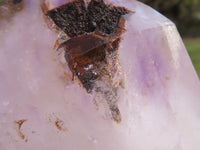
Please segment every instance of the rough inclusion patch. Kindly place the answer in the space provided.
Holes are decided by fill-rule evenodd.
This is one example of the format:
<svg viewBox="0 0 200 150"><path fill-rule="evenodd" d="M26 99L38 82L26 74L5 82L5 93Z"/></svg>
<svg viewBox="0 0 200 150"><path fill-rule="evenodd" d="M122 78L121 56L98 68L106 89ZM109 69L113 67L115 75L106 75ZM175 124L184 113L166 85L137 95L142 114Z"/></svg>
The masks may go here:
<svg viewBox="0 0 200 150"><path fill-rule="evenodd" d="M118 100L118 91L120 86L123 86L123 79L119 75L121 71L120 65L118 58L118 49L121 39L121 34L126 31L124 27L125 23L125 18L121 17L132 12L124 7L118 7L111 5L105 4L103 0L92 0L88 3L83 0L75 0L59 7L51 10L43 10L48 12L44 13L53 21L60 30L66 34L65 41L59 45L58 49L64 48L65 54L65 58L72 73L74 78L76 75L88 93L93 93L95 102L96 105L98 101L103 101L105 100L111 112L111 115L114 121L121 122L121 116L120 111L117 104ZM102 98L97 98L97 95L101 97ZM68 36L71 39L67 39Z"/></svg>
<svg viewBox="0 0 200 150"><path fill-rule="evenodd" d="M53 150L57 149L62 150L152 150L200 150L200 145L199 141L200 137L200 103L199 99L200 95L200 83L183 43L173 23L149 7L137 1L127 0L105 0L106 4L112 3L112 5L124 7L135 12L134 14L126 18L125 27L126 31L121 36L120 46L118 48L120 63L123 69L126 87L119 97L118 104L122 119L121 123L118 124L102 115L101 109L97 110L93 103L90 94L76 82L72 84L71 77L71 71L66 72L65 79L68 83L64 82L62 76L64 71L60 64L55 60L55 51L53 51L53 47L58 35L47 27L40 5L40 1L32 0L26 0L24 9L12 16L12 20L0 22L0 150ZM61 1L53 0L47 0L51 9L60 6ZM64 4L70 0L64 0Z"/></svg>

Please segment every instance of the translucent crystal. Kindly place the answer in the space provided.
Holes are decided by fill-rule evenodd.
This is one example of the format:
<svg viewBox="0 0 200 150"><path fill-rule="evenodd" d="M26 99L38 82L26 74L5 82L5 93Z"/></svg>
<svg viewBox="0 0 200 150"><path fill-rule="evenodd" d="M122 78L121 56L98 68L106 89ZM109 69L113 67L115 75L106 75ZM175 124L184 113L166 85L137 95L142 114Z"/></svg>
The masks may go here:
<svg viewBox="0 0 200 150"><path fill-rule="evenodd" d="M117 123L110 117L109 110L103 100L96 105L94 102L94 95L87 92L76 78L73 82L72 79L72 74L65 59L54 50L54 44L58 38L58 33L51 29L48 25L47 21L41 8L41 1L26 0L25 7L20 11L15 13L10 20L1 19L0 24L0 139L0 150L53 150L57 149L62 150L160 150L199 150L200 146L199 142L200 136L200 83L187 52L174 24L169 20L151 8L137 1L125 0L106 0L105 3L111 3L117 6L122 6L136 13L124 16L126 20L125 25L126 32L121 35L122 39L119 46L119 60L124 78L124 88L119 91L119 96L118 105L121 115L121 122ZM55 1L48 0L52 9L59 6ZM101 95L95 95L101 99Z"/></svg>

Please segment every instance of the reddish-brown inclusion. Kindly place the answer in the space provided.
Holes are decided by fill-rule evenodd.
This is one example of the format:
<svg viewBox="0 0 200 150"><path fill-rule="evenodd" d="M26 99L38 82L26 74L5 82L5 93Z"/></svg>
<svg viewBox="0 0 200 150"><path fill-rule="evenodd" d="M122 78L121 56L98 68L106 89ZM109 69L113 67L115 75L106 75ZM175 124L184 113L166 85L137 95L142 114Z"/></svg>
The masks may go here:
<svg viewBox="0 0 200 150"><path fill-rule="evenodd" d="M108 104L113 118L116 122L120 122L121 120L120 112L117 105L117 88L112 86L112 75L117 71L116 64L118 60L118 52L117 52L120 41L120 35L125 31L124 28L125 19L121 16L132 12L123 7L116 7L112 5L107 5L101 0L91 0L88 5L82 0L76 0L71 2L47 12L47 16L51 18L57 26L67 34L71 38L59 46L65 49L65 57L72 72L73 76L77 76L89 94L94 91L102 93ZM96 82L105 79L107 83L104 84L109 88L103 89L96 84ZM113 59L111 60L112 64L108 63L109 59Z"/></svg>

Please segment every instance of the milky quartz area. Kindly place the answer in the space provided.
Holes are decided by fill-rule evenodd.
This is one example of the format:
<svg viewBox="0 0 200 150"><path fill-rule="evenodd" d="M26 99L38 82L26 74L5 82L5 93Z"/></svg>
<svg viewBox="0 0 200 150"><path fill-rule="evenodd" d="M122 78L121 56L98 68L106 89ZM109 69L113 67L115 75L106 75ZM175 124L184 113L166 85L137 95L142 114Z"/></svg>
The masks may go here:
<svg viewBox="0 0 200 150"><path fill-rule="evenodd" d="M106 108L100 105L98 110L94 104L92 95L87 93L77 80L71 81L71 73L66 62L65 66L57 60L57 54L53 48L54 44L57 39L57 33L48 28L41 10L39 0L26 0L25 10L17 13L9 22L4 21L0 21L0 150L200 150L200 83L187 52L174 24L169 20L151 8L137 1L119 0L114 0L113 4L119 6L123 6L136 12L134 14L126 16L126 31L122 36L123 38L120 44L119 51L119 59L124 72L125 84L125 89L121 91L118 104L122 117L121 123L117 123L106 116ZM52 8L59 5L55 0L49 1ZM25 120L19 129L19 120ZM112 2L112 0L107 0L106 3Z"/></svg>

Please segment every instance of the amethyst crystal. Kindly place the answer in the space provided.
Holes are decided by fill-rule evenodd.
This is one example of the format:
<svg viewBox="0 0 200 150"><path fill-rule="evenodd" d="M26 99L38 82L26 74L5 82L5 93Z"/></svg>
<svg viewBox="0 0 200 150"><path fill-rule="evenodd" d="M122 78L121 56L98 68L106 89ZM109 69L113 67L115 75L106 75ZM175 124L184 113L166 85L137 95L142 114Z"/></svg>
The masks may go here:
<svg viewBox="0 0 200 150"><path fill-rule="evenodd" d="M200 128L200 100L200 83L183 43L174 24L169 20L151 8L137 1L125 0L93 0L89 1L73 0L64 0L60 1L54 0L26 0L15 4L8 1L0 5L0 12L6 12L0 16L0 124L0 150L52 150L56 149L63 150L178 150L199 150ZM69 16L57 13L63 7L75 3L79 14L85 17L81 22L74 22L73 27L67 26L68 22L56 21L60 16L63 21L70 17L74 20L73 15ZM85 13L94 2L102 5L95 5L96 10L91 18L91 13ZM20 10L14 11L19 6ZM108 14L114 10L115 13ZM59 16L54 17L52 13Z"/></svg>

